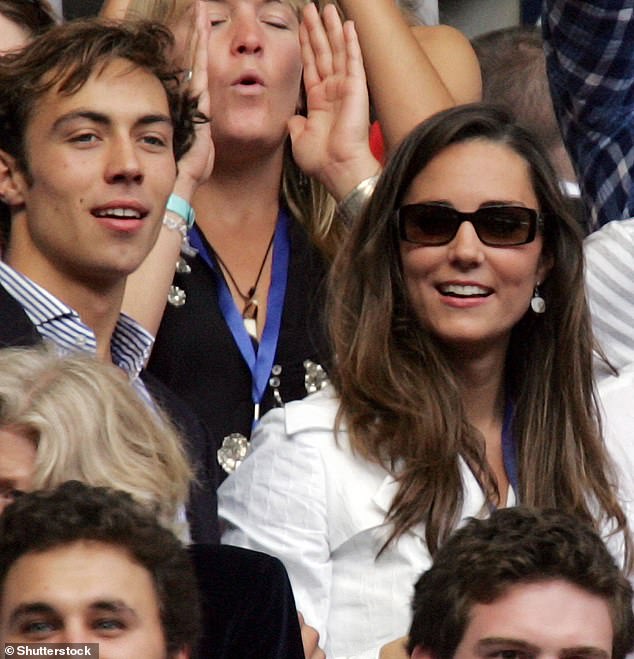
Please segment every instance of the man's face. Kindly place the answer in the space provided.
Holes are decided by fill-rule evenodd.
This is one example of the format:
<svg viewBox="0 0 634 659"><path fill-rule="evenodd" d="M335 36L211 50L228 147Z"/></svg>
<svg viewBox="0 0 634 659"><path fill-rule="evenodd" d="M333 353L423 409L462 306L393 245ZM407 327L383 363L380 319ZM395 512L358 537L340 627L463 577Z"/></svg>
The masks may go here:
<svg viewBox="0 0 634 659"><path fill-rule="evenodd" d="M0 643L44 642L49 643L99 643L100 659L167 659L166 641L160 618L158 597L150 574L145 568L132 560L122 548L98 542L80 541L41 552L31 552L20 557L10 568L4 582L0 604ZM179 659L185 659L187 654L184 650L175 655Z"/></svg>
<svg viewBox="0 0 634 659"><path fill-rule="evenodd" d="M123 283L127 275L139 266L155 242L166 202L176 177L176 166L172 148L173 130L165 91L158 78L143 69L133 68L130 62L120 59L109 63L104 70L90 77L84 86L72 95L61 95L55 87L36 102L26 129L25 140L29 177L18 171L13 177L14 191L9 201L14 208L23 203L25 211L14 213L7 260L11 265L53 292L71 281L94 287Z"/></svg>
<svg viewBox="0 0 634 659"><path fill-rule="evenodd" d="M563 580L551 580L540 582L514 585L507 590L503 596L488 604L477 604L473 606L466 631L456 651L455 659L483 659L487 658L516 659L609 659L612 651L613 629L608 605L605 600Z"/></svg>

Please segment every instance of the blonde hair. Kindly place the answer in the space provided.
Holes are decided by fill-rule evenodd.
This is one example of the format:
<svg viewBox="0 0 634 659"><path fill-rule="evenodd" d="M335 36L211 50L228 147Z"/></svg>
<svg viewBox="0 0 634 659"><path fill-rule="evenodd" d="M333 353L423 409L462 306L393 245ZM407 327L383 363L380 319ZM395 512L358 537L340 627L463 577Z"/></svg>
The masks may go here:
<svg viewBox="0 0 634 659"><path fill-rule="evenodd" d="M182 523L177 523L176 518L187 499L192 472L185 456L183 440L167 416L158 408L152 410L127 381L121 370L112 365L105 364L88 355L60 356L52 346L0 349L0 428L10 429L31 439L37 448L31 489L47 489L69 480L79 480L94 486L106 486L125 491L155 512L164 525L176 531L182 531Z"/></svg>
<svg viewBox="0 0 634 659"><path fill-rule="evenodd" d="M336 221L336 202L323 185L304 174L295 162L290 145L289 137L285 147L281 186L281 195L293 216L305 227L313 243L329 258L333 258L337 248L341 243L344 232L343 222ZM182 18L192 4L192 0L131 0L125 16L130 19L146 19L161 22L168 25L172 25ZM295 11L300 21L304 7L310 0L285 0ZM326 4L322 0L318 6Z"/></svg>

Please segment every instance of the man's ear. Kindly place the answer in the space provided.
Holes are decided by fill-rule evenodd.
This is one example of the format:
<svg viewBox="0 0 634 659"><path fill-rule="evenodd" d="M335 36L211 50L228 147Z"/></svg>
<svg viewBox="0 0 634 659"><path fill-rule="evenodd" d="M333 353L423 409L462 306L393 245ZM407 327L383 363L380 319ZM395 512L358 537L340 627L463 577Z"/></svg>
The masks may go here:
<svg viewBox="0 0 634 659"><path fill-rule="evenodd" d="M0 150L0 200L10 206L18 206L24 204L24 192L26 185L26 180L24 174L20 169L15 158L4 151Z"/></svg>

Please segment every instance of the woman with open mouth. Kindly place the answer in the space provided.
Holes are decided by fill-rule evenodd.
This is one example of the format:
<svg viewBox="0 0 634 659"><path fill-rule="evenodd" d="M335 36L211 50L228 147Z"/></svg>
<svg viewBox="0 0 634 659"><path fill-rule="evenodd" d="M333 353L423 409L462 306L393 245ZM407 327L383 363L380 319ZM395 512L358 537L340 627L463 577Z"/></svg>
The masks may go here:
<svg viewBox="0 0 634 659"><path fill-rule="evenodd" d="M559 191L556 177L541 145L500 110L476 103L442 112L418 126L397 149L380 177L375 193L335 260L331 273L327 312L334 353L331 387L266 415L253 436L254 451L219 490L220 515L228 525L222 540L277 555L285 564L306 622L318 629L327 656L378 657L373 648L407 632L412 586L452 531L467 518L516 504L563 509L595 523L620 561L629 565L630 538L624 504L628 482L618 483L601 436L592 378L592 337L583 286L582 239Z"/></svg>

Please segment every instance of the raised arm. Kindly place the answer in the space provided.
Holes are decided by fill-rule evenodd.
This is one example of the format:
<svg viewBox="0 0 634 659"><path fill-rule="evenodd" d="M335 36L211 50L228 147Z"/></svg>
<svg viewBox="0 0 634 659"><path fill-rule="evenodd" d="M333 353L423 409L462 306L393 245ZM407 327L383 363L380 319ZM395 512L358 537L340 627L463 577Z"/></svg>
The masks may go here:
<svg viewBox="0 0 634 659"><path fill-rule="evenodd" d="M583 194L591 213L591 222L594 227L608 222L634 216L634 53L632 46L634 42L634 0L546 0L542 19L549 79L555 108L566 145L577 171Z"/></svg>
<svg viewBox="0 0 634 659"><path fill-rule="evenodd" d="M153 334L157 333L164 311L170 286L173 280L175 265L179 257L182 236L180 232L164 224L154 247L139 269L128 277L123 304L123 311L134 318ZM196 127L196 134L194 144L178 163L178 173L173 193L190 203L198 186L210 176L213 165L214 152L208 123L199 123ZM198 1L195 12L195 32L192 51L192 74L190 86L191 95L198 98L198 108L205 116L209 116L209 99L207 69L207 47L209 27L204 7ZM177 222L179 218L167 210L167 218Z"/></svg>
<svg viewBox="0 0 634 659"><path fill-rule="evenodd" d="M126 17L126 13L131 2L131 0L105 0L99 13L102 17L113 19L122 19Z"/></svg>
<svg viewBox="0 0 634 659"><path fill-rule="evenodd" d="M391 150L418 123L436 112L457 104L480 100L481 92L480 72L476 56L466 37L456 30L447 26L426 27L422 26L412 28L407 24L394 0L338 0L347 18L353 20L359 37L372 100L382 128L387 147Z"/></svg>
<svg viewBox="0 0 634 659"><path fill-rule="evenodd" d="M307 100L307 117L296 115L288 122L295 159L303 171L322 182L332 195L339 201L362 180L374 175L379 168L379 164L371 154L368 139L369 110L366 81L360 49L354 26L349 22L342 25L337 13L331 4L324 9L322 22L314 4L309 3L304 11L304 18L300 28L300 38L304 68L304 82Z"/></svg>

